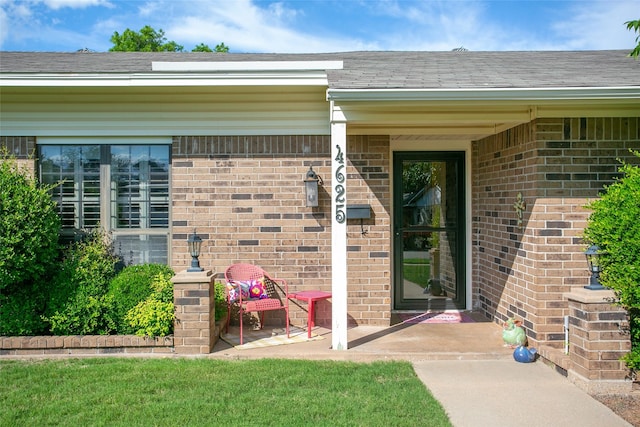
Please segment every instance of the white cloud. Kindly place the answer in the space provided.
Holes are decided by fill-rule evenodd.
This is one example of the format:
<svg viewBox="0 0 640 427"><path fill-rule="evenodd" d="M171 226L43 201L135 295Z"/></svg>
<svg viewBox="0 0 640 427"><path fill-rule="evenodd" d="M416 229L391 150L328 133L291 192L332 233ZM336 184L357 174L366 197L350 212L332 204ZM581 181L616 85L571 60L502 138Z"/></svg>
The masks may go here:
<svg viewBox="0 0 640 427"><path fill-rule="evenodd" d="M279 2L277 3L273 3L268 6L270 13L280 19L292 19L296 17L300 12L300 11L293 9L289 9L285 7L283 3Z"/></svg>
<svg viewBox="0 0 640 427"><path fill-rule="evenodd" d="M94 6L114 7L108 0L43 0L44 4L51 9L56 10L63 9L61 8L81 9Z"/></svg>
<svg viewBox="0 0 640 427"><path fill-rule="evenodd" d="M379 34L380 42L384 49L397 50L431 50L440 51L463 47L472 50L504 50L506 41L509 46L513 45L513 39L506 34L504 22L494 21L487 13L483 2L436 1L422 2L414 2L410 5L404 2L396 0L384 0L372 3L363 3L370 5L372 13L389 20L388 27Z"/></svg>
<svg viewBox="0 0 640 427"><path fill-rule="evenodd" d="M402 0L381 0L377 1L362 1L361 5L370 9L373 13L389 18L390 23L378 37L384 49L421 50L449 50L456 47L463 46L471 50L560 50L583 49L617 49L636 46L633 42L635 36L622 25L625 21L638 18L638 0L564 1L542 2L534 8L532 3L523 4L540 15L529 17L512 13L518 9L517 1L442 1L406 2ZM394 27L390 24L399 21L403 26Z"/></svg>
<svg viewBox="0 0 640 427"><path fill-rule="evenodd" d="M141 3L138 7L138 11L140 16L145 17L150 17L157 13L161 13L162 6L162 2L154 1L146 1Z"/></svg>
<svg viewBox="0 0 640 427"><path fill-rule="evenodd" d="M7 38L8 34L9 23L9 19L4 9L0 9L0 48L3 44L3 41Z"/></svg>
<svg viewBox="0 0 640 427"><path fill-rule="evenodd" d="M339 35L331 36L320 36L293 29L292 22L302 13L295 9L286 8L283 4L272 5L263 9L250 0L237 0L230 2L190 2L188 7L182 9L183 15L175 16L164 29L168 40L178 41L187 50L199 43L205 43L212 47L223 41L234 52L321 52L332 50L345 50L345 45L363 48L364 44Z"/></svg>
<svg viewBox="0 0 640 427"><path fill-rule="evenodd" d="M635 46L635 34L625 28L624 22L639 18L640 10L638 1L614 1L596 2L586 4L576 4L568 15L570 17L566 21L554 23L552 27L557 35L566 40L565 49L605 49L620 48L627 45L630 50Z"/></svg>
<svg viewBox="0 0 640 427"><path fill-rule="evenodd" d="M19 50L50 50L69 51L88 46L93 48L94 37L74 25L64 27L64 19L47 13L52 11L59 13L65 10L74 10L98 6L112 8L112 4L106 0L0 0L0 49L4 47L9 41L20 47ZM38 48L43 44L48 46L52 45L59 46L55 48Z"/></svg>
<svg viewBox="0 0 640 427"><path fill-rule="evenodd" d="M30 3L11 0L0 0L0 46L1 48L14 32L17 38L21 37L25 34L15 30L24 26L28 25L34 21Z"/></svg>

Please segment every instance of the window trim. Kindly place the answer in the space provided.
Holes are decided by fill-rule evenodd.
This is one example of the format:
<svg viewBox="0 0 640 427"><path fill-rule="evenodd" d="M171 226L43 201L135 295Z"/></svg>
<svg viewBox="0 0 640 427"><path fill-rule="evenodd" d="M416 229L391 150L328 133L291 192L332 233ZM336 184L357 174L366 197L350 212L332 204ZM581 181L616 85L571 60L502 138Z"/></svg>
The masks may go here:
<svg viewBox="0 0 640 427"><path fill-rule="evenodd" d="M171 211L172 177L172 139L163 137L51 137L38 137L36 141L36 148L40 146L98 146L100 150L100 201L99 205L100 211L100 226L113 236L131 236L136 235L159 236L166 236L167 242L166 262L169 266L172 258L171 241L171 221L172 215ZM168 150L168 179L167 186L168 202L167 223L166 228L120 228L111 226L111 210L112 206L111 193L111 163L104 160L110 158L110 146L120 146L124 145L133 146L165 146ZM75 228L61 230L62 234L69 230L81 230L81 228ZM37 149L38 160L42 152ZM40 173L40 166L35 169ZM75 183L78 178L73 178Z"/></svg>
<svg viewBox="0 0 640 427"><path fill-rule="evenodd" d="M75 136L65 137L50 137L37 137L36 144L39 145L167 145L172 146L172 138L159 136L157 137L139 137L135 136L113 137L79 137Z"/></svg>

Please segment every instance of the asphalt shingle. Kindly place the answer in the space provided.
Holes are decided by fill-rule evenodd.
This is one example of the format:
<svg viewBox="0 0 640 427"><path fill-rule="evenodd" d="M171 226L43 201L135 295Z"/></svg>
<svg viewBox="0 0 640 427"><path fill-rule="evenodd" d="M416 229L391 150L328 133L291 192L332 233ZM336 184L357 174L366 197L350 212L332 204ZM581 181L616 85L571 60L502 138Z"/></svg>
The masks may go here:
<svg viewBox="0 0 640 427"><path fill-rule="evenodd" d="M88 52L61 53L47 52L0 52L0 74L60 74L71 73L110 74L151 73L153 61L177 62L184 61L284 61L343 60L344 68L340 70L328 70L329 88L336 89L466 89L491 88L557 88L580 87L623 87L640 86L640 61L627 56L628 51L619 50L599 51L455 52L405 52L383 51L306 54L229 54L207 53L141 52Z"/></svg>

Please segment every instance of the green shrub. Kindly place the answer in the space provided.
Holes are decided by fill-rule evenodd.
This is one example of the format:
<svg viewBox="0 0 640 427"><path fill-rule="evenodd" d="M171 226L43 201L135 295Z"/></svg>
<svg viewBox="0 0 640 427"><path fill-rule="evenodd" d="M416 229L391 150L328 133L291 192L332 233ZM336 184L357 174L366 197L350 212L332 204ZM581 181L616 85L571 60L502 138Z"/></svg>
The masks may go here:
<svg viewBox="0 0 640 427"><path fill-rule="evenodd" d="M624 163L620 170L624 174L618 181L607 187L600 199L592 202L587 206L592 210L585 232L585 238L589 243L598 245L604 252L601 261L601 283L615 292L618 304L629 313L632 350L624 359L628 367L633 371L640 371L640 204L640 166ZM632 153L640 159L640 152Z"/></svg>
<svg viewBox="0 0 640 427"><path fill-rule="evenodd" d="M165 336L173 333L173 325L175 317L173 298L173 285L170 279L173 274L167 273L159 273L153 279L150 287L151 291L150 297L139 303L126 314L125 318L134 330L136 335L153 337L160 336Z"/></svg>
<svg viewBox="0 0 640 427"><path fill-rule="evenodd" d="M108 313L111 303L107 295L109 282L115 276L117 257L113 254L110 242L104 232L98 230L88 232L84 240L72 243L67 249L59 271L52 282L52 294L47 311L46 319L50 324L50 331L57 335L96 334L107 334L114 330L115 326L109 319Z"/></svg>
<svg viewBox="0 0 640 427"><path fill-rule="evenodd" d="M110 317L115 326L116 333L121 334L132 334L135 332L129 322L125 320L126 314L134 307L141 302L147 299L153 293L152 282L158 274L173 276L174 272L168 265L160 264L128 265L111 280L107 296L112 304L110 311Z"/></svg>
<svg viewBox="0 0 640 427"><path fill-rule="evenodd" d="M50 187L39 185L28 170L19 167L14 159L3 149L0 153L0 335L32 335L44 333L46 325L41 318L50 280L50 272L55 270L54 266L58 256L58 237L60 229L60 220L56 210L56 206L49 194Z"/></svg>
<svg viewBox="0 0 640 427"><path fill-rule="evenodd" d="M226 288L226 284L222 281L216 280L214 284L215 298L215 320L218 321L221 319L226 318L228 307L227 303Z"/></svg>
<svg viewBox="0 0 640 427"><path fill-rule="evenodd" d="M13 290L12 287L44 278L58 256L58 239L60 228L60 220L56 210L56 204L51 198L49 193L50 187L40 186L27 170L18 167L14 159L7 157L6 153L0 153L0 291Z"/></svg>
<svg viewBox="0 0 640 427"><path fill-rule="evenodd" d="M15 336L44 335L48 334L48 327L46 323L42 318L43 312L43 308L46 302L46 298L44 293L47 289L43 286L26 286L8 295L0 294L0 336Z"/></svg>

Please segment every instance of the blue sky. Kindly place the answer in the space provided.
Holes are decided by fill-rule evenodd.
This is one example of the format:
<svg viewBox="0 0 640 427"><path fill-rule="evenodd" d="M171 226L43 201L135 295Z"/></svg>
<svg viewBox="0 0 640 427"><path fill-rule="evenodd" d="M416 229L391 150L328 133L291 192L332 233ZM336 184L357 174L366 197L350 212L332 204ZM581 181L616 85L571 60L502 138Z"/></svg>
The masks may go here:
<svg viewBox="0 0 640 427"><path fill-rule="evenodd" d="M275 52L279 53L328 52L359 50L449 50L460 47L475 51L498 50L551 50L632 49L635 45L635 34L625 28L624 21L640 19L640 0L559 0L537 1L515 0L472 1L454 0L343 0L339 1L311 0L275 1L244 0L0 0L0 49L15 51L74 51L85 48L97 51L107 51L111 46L110 37L116 31L121 32L128 28L138 31L145 25L164 30L167 39L175 41L189 50L201 42L213 47L223 41L232 52Z"/></svg>

